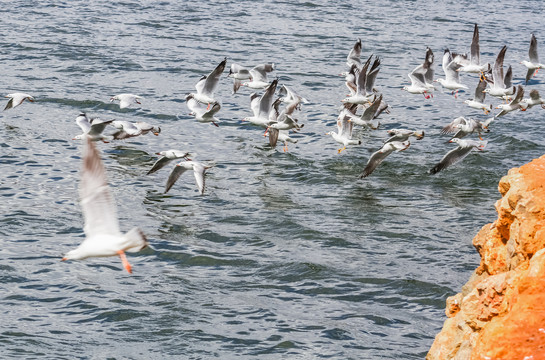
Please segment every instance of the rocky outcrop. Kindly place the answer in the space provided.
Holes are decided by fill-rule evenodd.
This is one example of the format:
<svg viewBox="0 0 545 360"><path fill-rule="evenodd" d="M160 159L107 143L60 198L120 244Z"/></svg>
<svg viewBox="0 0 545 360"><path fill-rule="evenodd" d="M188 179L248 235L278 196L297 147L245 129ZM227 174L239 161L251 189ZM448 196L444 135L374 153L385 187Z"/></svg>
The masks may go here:
<svg viewBox="0 0 545 360"><path fill-rule="evenodd" d="M499 217L494 223L485 225L474 238L473 243L482 258L480 264L461 292L447 299L446 313L447 317L442 330L436 337L426 359L431 360L466 360L503 359L507 360L524 359L530 360L545 359L545 155L519 168L511 169L508 174L502 178L499 184L499 191L502 197L495 205Z"/></svg>

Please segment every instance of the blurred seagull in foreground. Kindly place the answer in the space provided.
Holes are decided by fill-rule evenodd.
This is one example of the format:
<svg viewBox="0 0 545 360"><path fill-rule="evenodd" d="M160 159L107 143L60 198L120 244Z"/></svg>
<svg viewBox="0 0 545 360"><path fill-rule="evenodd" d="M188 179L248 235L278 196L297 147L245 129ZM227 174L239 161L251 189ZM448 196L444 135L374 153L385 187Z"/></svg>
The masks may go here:
<svg viewBox="0 0 545 360"><path fill-rule="evenodd" d="M148 245L145 235L137 226L124 234L120 232L116 206L114 200L107 183L105 169L98 152L92 140L88 137L85 142L85 148L83 158L83 165L80 184L80 201L83 213L85 238L78 248L67 253L61 260L78 260L90 257L98 257L119 256L127 272L132 274L132 268L126 257L125 252L137 252L144 248Z"/></svg>
<svg viewBox="0 0 545 360"><path fill-rule="evenodd" d="M6 98L10 98L4 109L4 111L18 106L22 104L24 100L28 100L29 102L33 102L36 100L30 95L25 93L21 93L17 92L18 93L12 93L5 96Z"/></svg>

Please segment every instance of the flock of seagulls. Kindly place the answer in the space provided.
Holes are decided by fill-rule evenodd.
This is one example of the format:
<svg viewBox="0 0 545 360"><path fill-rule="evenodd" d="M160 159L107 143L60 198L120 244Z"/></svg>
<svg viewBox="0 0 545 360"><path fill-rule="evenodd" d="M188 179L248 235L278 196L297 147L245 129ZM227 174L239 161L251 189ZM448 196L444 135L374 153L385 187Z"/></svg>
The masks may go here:
<svg viewBox="0 0 545 360"><path fill-rule="evenodd" d="M483 151L489 141L483 139L493 121L513 111L525 111L537 105L545 109L545 102L536 89L530 90L528 99L524 97L525 87L512 84L513 71L510 65L504 73L504 62L507 46L502 47L493 64L481 63L478 26L475 24L469 55L444 50L442 61L443 78L435 78L435 60L433 51L428 47L423 62L407 74L411 84L401 88L409 93L423 95L426 100L433 97L437 83L457 98L459 91L470 90L462 81L461 73L479 74L479 80L472 99L464 101L469 107L483 111L487 115L493 111L493 105L485 103L487 94L504 102L495 108L501 111L484 121L459 116L442 128L440 134L450 135L449 142L458 146L445 154L428 172L434 175L461 161L474 150ZM73 260L105 256L119 256L129 274L132 270L124 252L136 252L147 246L146 236L136 227L124 234L120 232L115 203L107 183L105 169L95 143L122 140L151 133L158 136L162 129L147 123L90 118L83 111L75 119L82 132L73 138L85 142L80 185L80 200L84 217L85 240L74 250L67 252L62 260ZM233 79L232 95L242 88L250 89L248 114L242 121L264 130L263 136L268 136L270 147L275 148L278 142L282 143L284 152L288 151L288 143L298 142L289 135L300 131L304 126L297 118L303 104L309 104L308 100L286 85L280 85L278 77L269 81L268 76L276 70L275 63L259 64L251 68L232 63L227 77ZM381 58L372 54L362 61L362 42L359 38L350 50L346 60L347 70L342 73L348 93L342 98L336 123L336 131L327 132L341 147L336 151L340 154L349 147L360 145L362 140L354 137L354 125L371 132L381 129L380 117L390 113L391 108L375 84L381 68ZM194 91L186 96L186 106L197 121L217 126L221 123L217 116L221 109L221 101L215 93L227 65L226 57L215 68L196 82ZM214 164L207 164L193 160L191 152L173 149L156 152L159 157L146 175L152 175L175 161L167 179L164 192L168 192L182 175L189 170L193 171L198 192L204 195L206 171ZM425 136L424 130L396 128L387 130L387 137L376 151L371 154L359 178L365 178L371 175L391 153L405 151L410 148L412 138L422 140ZM545 66L539 62L536 36L531 34L529 60L520 61L527 69L525 84ZM142 105L142 96L125 93L111 97L109 102L119 102L120 109ZM3 110L9 110L21 105L25 101L34 102L35 98L25 93L13 93L5 96L10 99ZM112 134L104 133L109 127L116 128ZM474 140L467 137L474 134L479 138Z"/></svg>

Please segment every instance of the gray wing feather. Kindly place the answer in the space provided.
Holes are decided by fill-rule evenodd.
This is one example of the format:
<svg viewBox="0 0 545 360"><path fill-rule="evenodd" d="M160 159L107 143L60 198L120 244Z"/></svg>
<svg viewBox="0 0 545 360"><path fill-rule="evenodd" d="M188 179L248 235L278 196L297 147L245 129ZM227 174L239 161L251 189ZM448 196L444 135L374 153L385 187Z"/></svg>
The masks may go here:
<svg viewBox="0 0 545 360"><path fill-rule="evenodd" d="M164 194L165 193L167 193L178 179L187 169L184 167L176 165L171 172L167 181Z"/></svg>

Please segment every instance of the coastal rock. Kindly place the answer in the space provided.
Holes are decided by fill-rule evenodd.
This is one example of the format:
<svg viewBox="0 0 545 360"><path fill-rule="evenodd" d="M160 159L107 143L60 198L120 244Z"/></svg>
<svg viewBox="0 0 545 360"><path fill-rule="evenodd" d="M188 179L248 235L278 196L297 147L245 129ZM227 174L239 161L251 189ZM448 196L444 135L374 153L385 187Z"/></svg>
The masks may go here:
<svg viewBox="0 0 545 360"><path fill-rule="evenodd" d="M481 258L481 262L470 279L458 294L448 298L446 310L447 319L427 355L427 360L510 359L545 359L545 155L519 168L512 169L500 180L498 189L502 197L494 204L499 215L495 223L484 225L472 241Z"/></svg>

